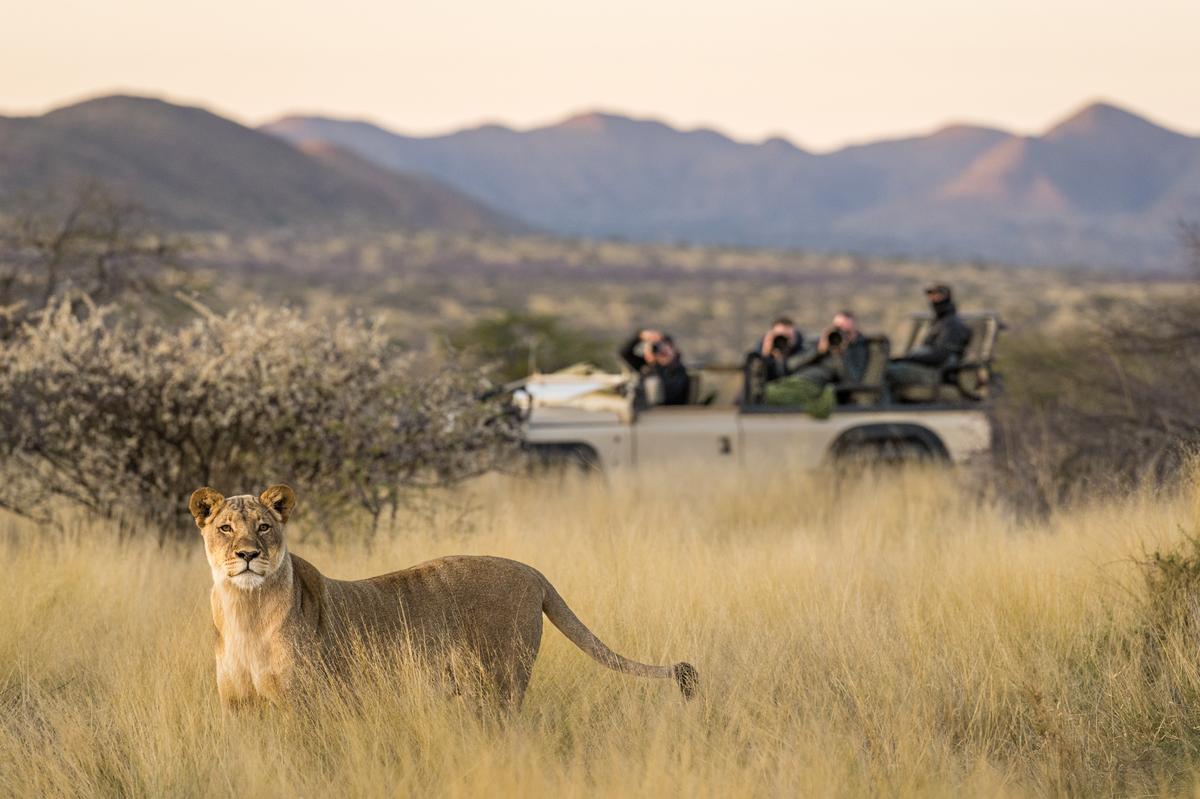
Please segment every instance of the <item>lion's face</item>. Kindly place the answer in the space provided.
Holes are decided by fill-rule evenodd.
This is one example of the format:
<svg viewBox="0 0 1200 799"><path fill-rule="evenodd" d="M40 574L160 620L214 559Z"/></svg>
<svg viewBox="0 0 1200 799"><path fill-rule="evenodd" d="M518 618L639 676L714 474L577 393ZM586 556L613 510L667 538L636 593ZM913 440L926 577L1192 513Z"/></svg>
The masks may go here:
<svg viewBox="0 0 1200 799"><path fill-rule="evenodd" d="M295 493L286 485L274 485L257 497L247 495L225 498L213 489L205 487L193 493L189 506L203 537L207 556L215 583L226 582L242 590L253 590L263 585L282 565L287 553L283 527L295 504Z"/></svg>

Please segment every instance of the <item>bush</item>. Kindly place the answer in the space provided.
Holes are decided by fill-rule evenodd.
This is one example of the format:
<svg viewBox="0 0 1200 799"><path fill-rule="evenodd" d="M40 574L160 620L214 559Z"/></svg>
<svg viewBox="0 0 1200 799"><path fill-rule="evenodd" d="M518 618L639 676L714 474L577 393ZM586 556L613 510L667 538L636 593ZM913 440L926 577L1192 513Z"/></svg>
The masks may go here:
<svg viewBox="0 0 1200 799"><path fill-rule="evenodd" d="M1006 386L994 412L997 475L1005 491L1023 508L1045 511L1089 494L1128 489L1145 482L1164 485L1178 476L1200 446L1200 424L1195 413L1195 396L1200 387L1200 321L1200 292L1190 292L1152 306L1131 300L1100 307L1073 329L1051 333L1040 332L1007 341L999 358Z"/></svg>
<svg viewBox="0 0 1200 799"><path fill-rule="evenodd" d="M366 320L310 321L297 312L257 306L220 315L202 309L200 317L178 329L117 319L111 308L85 307L64 299L5 346L0 374L0 453L6 478L0 489L0 504L28 515L44 515L54 498L63 498L105 515L132 513L162 523L162 533L187 527L186 500L194 488L209 483L228 493L252 490L275 481L291 481L327 513L357 505L375 517L400 502L405 489L450 483L489 469L515 440L513 424L498 401L477 400L487 385L479 373L458 369L453 359L433 363L406 356Z"/></svg>
<svg viewBox="0 0 1200 799"><path fill-rule="evenodd" d="M1180 476L1200 447L1200 423L1194 410L1200 382L1200 281L1178 287L1168 296L1148 300L1096 297L1090 310L1069 329L1034 329L1004 340L999 359L1006 389L994 409L996 475L1001 489L1021 508L1043 512L1097 492L1129 489L1140 484L1166 484ZM1191 255L1196 276L1200 278L1200 225L1182 226L1182 247Z"/></svg>
<svg viewBox="0 0 1200 799"><path fill-rule="evenodd" d="M1183 634L1192 641L1200 631L1200 539L1181 531L1181 544L1171 551L1155 550L1143 564L1146 591L1145 632L1154 642L1160 643L1175 635Z"/></svg>

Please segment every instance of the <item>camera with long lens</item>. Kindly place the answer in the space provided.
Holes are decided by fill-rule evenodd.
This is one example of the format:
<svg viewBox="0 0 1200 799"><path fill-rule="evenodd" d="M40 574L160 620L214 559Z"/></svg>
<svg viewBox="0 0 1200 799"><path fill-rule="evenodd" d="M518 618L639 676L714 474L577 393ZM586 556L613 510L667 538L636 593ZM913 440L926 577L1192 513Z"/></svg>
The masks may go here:
<svg viewBox="0 0 1200 799"><path fill-rule="evenodd" d="M835 348L841 346L844 340L843 334L840 330L834 329L828 333L827 338L828 345L832 348Z"/></svg>
<svg viewBox="0 0 1200 799"><path fill-rule="evenodd" d="M773 338L771 346L772 351L786 352L789 348L791 343L790 339L786 335L780 334Z"/></svg>
<svg viewBox="0 0 1200 799"><path fill-rule="evenodd" d="M648 344L648 348L651 355L656 355L660 354L663 350L663 343L659 341L653 341Z"/></svg>

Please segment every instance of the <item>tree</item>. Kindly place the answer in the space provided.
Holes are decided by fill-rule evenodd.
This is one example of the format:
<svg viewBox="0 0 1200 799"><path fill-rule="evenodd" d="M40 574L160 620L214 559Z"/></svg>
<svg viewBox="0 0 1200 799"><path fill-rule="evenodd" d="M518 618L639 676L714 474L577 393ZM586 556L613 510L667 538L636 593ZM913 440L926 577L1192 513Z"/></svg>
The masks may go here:
<svg viewBox="0 0 1200 799"><path fill-rule="evenodd" d="M526 313L508 310L491 317L482 319L450 336L450 341L453 346L494 367L497 378L507 381L515 380L537 371L549 372L580 362L589 362L601 366L612 366L613 348L610 343L584 332L566 327L559 318L549 315Z"/></svg>
<svg viewBox="0 0 1200 799"><path fill-rule="evenodd" d="M1161 483L1178 474L1200 447L1200 418L1196 412L1196 397L1200 395L1200 281L1155 301L1127 300L1096 305L1090 318L1074 329L1051 334L1041 330L1008 342L1003 358L1006 392L995 411L998 465L1024 506L1045 510L1080 493L1127 487L1148 479ZM1200 225L1181 225L1181 240L1200 279Z"/></svg>
<svg viewBox="0 0 1200 799"><path fill-rule="evenodd" d="M29 205L28 209L12 217L0 218L0 341L10 338L18 327L32 320L59 297L73 296L77 312L84 310L83 298L98 306L136 294L159 293L171 285L180 273L178 264L179 244L150 229L138 204L123 199L98 182L84 182L65 203L44 202Z"/></svg>

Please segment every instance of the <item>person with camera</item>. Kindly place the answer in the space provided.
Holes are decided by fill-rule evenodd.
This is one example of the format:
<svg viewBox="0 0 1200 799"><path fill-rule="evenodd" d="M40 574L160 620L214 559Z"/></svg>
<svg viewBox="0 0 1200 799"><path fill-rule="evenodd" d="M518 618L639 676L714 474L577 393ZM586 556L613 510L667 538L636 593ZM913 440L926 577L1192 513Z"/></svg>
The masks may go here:
<svg viewBox="0 0 1200 799"><path fill-rule="evenodd" d="M661 405L686 405L688 401L689 385L689 375L671 336L654 329L641 329L619 351L620 357L635 371L646 377L656 377L661 387Z"/></svg>
<svg viewBox="0 0 1200 799"><path fill-rule="evenodd" d="M950 287L942 283L926 287L925 294L931 306L934 318L920 344L901 358L892 361L887 365L886 380L890 391L896 396L902 395L904 388L918 386L935 387L941 382L944 369L960 362L971 339L971 330L958 315L953 301Z"/></svg>
<svg viewBox="0 0 1200 799"><path fill-rule="evenodd" d="M768 382L790 374L795 370L794 359L803 352L803 337L790 317L780 316L773 321L769 330L764 334L758 347L747 355L747 362L757 359L763 363L763 378Z"/></svg>
<svg viewBox="0 0 1200 799"><path fill-rule="evenodd" d="M752 405L760 404L764 400L766 385L795 371L795 361L803 356L803 336L788 316L780 316L775 319L758 344L746 354L743 370L744 375L741 402Z"/></svg>
<svg viewBox="0 0 1200 799"><path fill-rule="evenodd" d="M855 315L851 310L842 310L835 315L830 325L823 330L815 350L808 358L797 364L796 376L821 388L827 385L843 383L862 383L868 364L869 351L866 339L860 333Z"/></svg>

